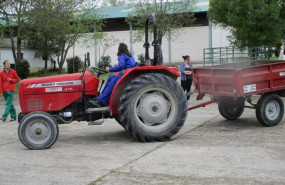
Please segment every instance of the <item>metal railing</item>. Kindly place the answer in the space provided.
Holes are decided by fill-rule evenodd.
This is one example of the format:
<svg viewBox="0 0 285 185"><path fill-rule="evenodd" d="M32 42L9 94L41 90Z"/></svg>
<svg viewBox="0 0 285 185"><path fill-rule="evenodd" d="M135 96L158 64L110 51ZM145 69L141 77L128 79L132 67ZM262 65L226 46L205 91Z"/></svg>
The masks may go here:
<svg viewBox="0 0 285 185"><path fill-rule="evenodd" d="M204 66L209 65L213 65L227 63L239 62L251 60L269 60L269 58L270 48L266 47L244 47L231 46L227 47L209 48L205 48L203 52L204 62Z"/></svg>

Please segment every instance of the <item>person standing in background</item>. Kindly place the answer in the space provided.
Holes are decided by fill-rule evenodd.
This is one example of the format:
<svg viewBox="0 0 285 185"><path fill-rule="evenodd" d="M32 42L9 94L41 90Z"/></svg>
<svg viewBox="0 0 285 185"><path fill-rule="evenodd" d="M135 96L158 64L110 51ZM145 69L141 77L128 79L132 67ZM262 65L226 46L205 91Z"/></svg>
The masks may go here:
<svg viewBox="0 0 285 185"><path fill-rule="evenodd" d="M3 92L2 83L1 76L0 78L0 97L1 99ZM0 71L0 72L1 73L3 70ZM1 106L1 105L0 104L0 106Z"/></svg>
<svg viewBox="0 0 285 185"><path fill-rule="evenodd" d="M189 106L190 102L190 98L192 82L192 64L190 64L190 56L188 55L183 56L181 57L185 60L184 61L180 66L181 78L181 86L183 89L183 91L186 91L187 103Z"/></svg>
<svg viewBox="0 0 285 185"><path fill-rule="evenodd" d="M3 63L4 68L5 69L0 72L0 83L1 81L0 88L0 93L3 93L4 98L6 102L5 106L5 110L3 115L0 119L3 122L5 122L10 113L11 119L10 121L15 121L16 119L16 111L13 104L13 100L15 89L16 91L15 85L18 81L18 76L15 70L11 69L10 64L11 63L7 60L6 59Z"/></svg>

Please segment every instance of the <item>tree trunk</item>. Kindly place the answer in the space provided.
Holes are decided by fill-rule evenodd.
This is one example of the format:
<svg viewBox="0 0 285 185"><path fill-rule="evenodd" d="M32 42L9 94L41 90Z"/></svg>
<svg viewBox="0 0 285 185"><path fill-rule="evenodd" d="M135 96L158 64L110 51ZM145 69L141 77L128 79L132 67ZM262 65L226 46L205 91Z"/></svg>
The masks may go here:
<svg viewBox="0 0 285 185"><path fill-rule="evenodd" d="M62 48L62 52L60 61L59 66L59 73L62 73L62 68L63 66L68 52L72 45L73 47L73 44L72 44L70 44L70 46L69 44L65 50L65 44Z"/></svg>
<svg viewBox="0 0 285 185"><path fill-rule="evenodd" d="M12 28L11 27L9 32L10 32L9 36L10 34L10 38L12 50L13 57L15 62L18 60L16 60L17 58L15 50L15 45L13 35L13 30L10 30L14 28Z"/></svg>
<svg viewBox="0 0 285 185"><path fill-rule="evenodd" d="M21 55L21 43L22 41L19 35L17 37L17 60L21 61L22 60Z"/></svg>
<svg viewBox="0 0 285 185"><path fill-rule="evenodd" d="M63 45L62 43L61 49L61 53L59 57L59 68L58 73L61 74L62 72L62 70L64 62L63 58L64 54L65 42Z"/></svg>
<svg viewBox="0 0 285 185"><path fill-rule="evenodd" d="M53 71L56 71L56 62L53 58L53 62L52 60L53 64Z"/></svg>
<svg viewBox="0 0 285 185"><path fill-rule="evenodd" d="M48 68L47 64L48 66L48 61L46 57L45 59L45 73L47 73Z"/></svg>
<svg viewBox="0 0 285 185"><path fill-rule="evenodd" d="M61 74L62 72L63 65L64 63L63 59L63 55L61 55L59 63L59 68L58 73Z"/></svg>

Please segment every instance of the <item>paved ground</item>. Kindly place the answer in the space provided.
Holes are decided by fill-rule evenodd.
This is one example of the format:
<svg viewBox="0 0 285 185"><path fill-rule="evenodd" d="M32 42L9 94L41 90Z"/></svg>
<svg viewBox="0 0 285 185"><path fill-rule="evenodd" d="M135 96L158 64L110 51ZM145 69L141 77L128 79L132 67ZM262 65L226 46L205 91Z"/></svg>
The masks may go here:
<svg viewBox="0 0 285 185"><path fill-rule="evenodd" d="M147 143L141 143L132 138L126 131L113 120L107 120L102 126L89 126L85 123L79 123L75 122L68 125L60 125L60 134L57 142L49 150L35 151L29 150L20 143L17 134L18 122L12 122L0 123L0 184L11 185L17 184L30 185L46 184L50 185L63 184L121 184L125 185L142 184L217 184L285 184L285 119L277 127L266 128L257 122L254 110L248 110L236 121L227 121L219 115L216 103L204 108L200 108L188 113L188 118L183 128L173 140L167 142ZM3 113L3 98L0 98L0 113ZM18 99L15 99L17 111L19 111ZM192 105L198 103L192 100Z"/></svg>

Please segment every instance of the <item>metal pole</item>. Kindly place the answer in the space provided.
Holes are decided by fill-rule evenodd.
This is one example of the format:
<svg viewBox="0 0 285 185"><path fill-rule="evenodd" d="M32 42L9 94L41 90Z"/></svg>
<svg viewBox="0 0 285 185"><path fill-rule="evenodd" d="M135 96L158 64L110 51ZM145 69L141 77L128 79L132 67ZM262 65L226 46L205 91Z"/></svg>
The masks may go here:
<svg viewBox="0 0 285 185"><path fill-rule="evenodd" d="M211 51L210 56L210 60L212 63L213 65L213 56L212 41L212 24L210 20L209 21L209 47Z"/></svg>
<svg viewBox="0 0 285 185"><path fill-rule="evenodd" d="M133 35L132 30L133 32L132 23L130 23L130 50L133 55Z"/></svg>
<svg viewBox="0 0 285 185"><path fill-rule="evenodd" d="M96 30L96 22L94 25L94 33L95 37L94 42L94 64L96 68L97 66L97 45Z"/></svg>
<svg viewBox="0 0 285 185"><path fill-rule="evenodd" d="M73 73L75 73L75 60L74 62L75 58L74 59L75 51L75 43L73 46Z"/></svg>
<svg viewBox="0 0 285 185"><path fill-rule="evenodd" d="M172 62L171 59L172 61L171 56L172 58L171 53L171 32L172 31L168 30L168 59L169 57L168 61L169 59L169 64L173 63Z"/></svg>

